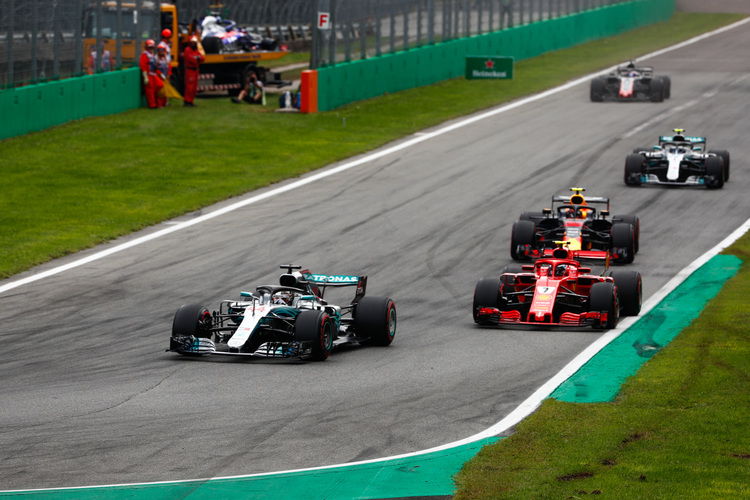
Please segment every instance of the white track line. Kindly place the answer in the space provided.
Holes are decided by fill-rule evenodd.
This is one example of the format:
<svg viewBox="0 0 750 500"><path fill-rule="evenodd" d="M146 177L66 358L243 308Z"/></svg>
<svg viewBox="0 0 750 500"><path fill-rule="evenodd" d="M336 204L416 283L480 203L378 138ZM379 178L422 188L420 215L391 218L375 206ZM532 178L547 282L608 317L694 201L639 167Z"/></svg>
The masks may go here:
<svg viewBox="0 0 750 500"><path fill-rule="evenodd" d="M27 490L0 490L0 494L10 492L63 490L181 483L262 477L370 464L418 456L469 444L499 435L517 424L529 415L561 384L576 372L597 353L631 326L639 318L629 317L621 321L616 328L604 334L498 423L482 432L461 440L420 451L375 459L333 465L256 474L173 481L165 481L146 483L129 483L80 487ZM385 156L461 127L554 94L589 80L596 75L607 73L617 66L612 67L575 80L561 86L459 122L384 150L246 200L186 222L52 270L0 287L0 293L33 281L71 269L137 245L271 197ZM750 230L750 218L745 223L714 247L687 266L648 300L643 305L641 315L645 315L695 271ZM642 57L637 60L645 60L691 44L750 22L750 17L736 23Z"/></svg>

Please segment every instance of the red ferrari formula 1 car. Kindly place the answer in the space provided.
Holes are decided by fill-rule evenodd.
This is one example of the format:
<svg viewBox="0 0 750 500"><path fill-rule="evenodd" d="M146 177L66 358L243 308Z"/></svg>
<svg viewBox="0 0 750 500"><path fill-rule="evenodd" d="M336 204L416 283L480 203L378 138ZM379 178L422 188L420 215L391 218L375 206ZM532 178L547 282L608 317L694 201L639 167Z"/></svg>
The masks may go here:
<svg viewBox="0 0 750 500"><path fill-rule="evenodd" d="M552 197L551 208L546 208L541 212L524 212L512 227L510 254L514 260L527 260L551 256L558 240L569 242L569 250L573 251L573 258L580 259L606 260L615 263L631 263L639 249L639 218L634 215L622 215L610 216L609 206L610 200L605 197L583 197L584 188L574 187L570 196L558 195Z"/></svg>
<svg viewBox="0 0 750 500"><path fill-rule="evenodd" d="M572 252L562 245L553 251L552 257L538 259L534 264L522 265L519 273L509 265L500 277L482 278L476 285L473 302L473 318L478 325L528 325L548 327L579 327L588 326L607 329L616 327L620 316L638 315L641 309L642 295L642 279L638 272L630 270L612 270L605 276L593 275L590 268L584 267L572 257Z"/></svg>

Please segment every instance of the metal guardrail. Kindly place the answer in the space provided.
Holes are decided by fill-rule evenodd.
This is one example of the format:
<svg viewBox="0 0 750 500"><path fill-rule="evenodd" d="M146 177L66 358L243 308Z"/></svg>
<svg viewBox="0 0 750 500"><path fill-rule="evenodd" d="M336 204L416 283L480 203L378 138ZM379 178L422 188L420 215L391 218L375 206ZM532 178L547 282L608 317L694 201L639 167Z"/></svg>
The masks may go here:
<svg viewBox="0 0 750 500"><path fill-rule="evenodd" d="M253 0L226 0L217 8L220 15L254 31L289 42L295 40L310 41L311 68L371 57L448 40L499 30L630 0ZM139 32L143 41L148 37L158 40L161 29L158 14L161 0L0 0L0 89L80 75L86 72L85 65L89 55L84 53L84 41L94 39L99 47L103 38L118 39L113 55L116 67L122 67L123 59L120 41L126 31ZM206 0L175 0L181 21L186 23L203 18L208 12ZM116 24L105 27L92 24L93 17L103 18L106 3L117 6L128 4L135 7L135 16L117 16ZM330 29L320 30L317 25L320 13L328 13Z"/></svg>

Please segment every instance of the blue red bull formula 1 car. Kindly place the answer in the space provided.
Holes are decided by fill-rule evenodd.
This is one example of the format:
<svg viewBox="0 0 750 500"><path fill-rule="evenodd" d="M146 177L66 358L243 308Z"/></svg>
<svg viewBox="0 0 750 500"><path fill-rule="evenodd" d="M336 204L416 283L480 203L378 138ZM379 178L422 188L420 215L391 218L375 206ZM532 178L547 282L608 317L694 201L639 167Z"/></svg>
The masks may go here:
<svg viewBox="0 0 750 500"><path fill-rule="evenodd" d="M512 227L510 254L514 260L529 260L552 255L553 250L557 247L556 241L565 241L576 259L586 259L603 260L614 263L631 263L639 249L639 237L640 225L639 218L634 215L622 215L610 216L610 199L605 197L583 197L584 188L573 187L571 196L558 195L552 197L551 208L546 208L541 212L524 212Z"/></svg>
<svg viewBox="0 0 750 500"><path fill-rule="evenodd" d="M591 327L608 329L616 327L620 316L639 315L642 301L642 279L638 272L630 270L614 270L603 276L591 274L591 269L583 266L573 258L573 252L567 249L565 242L559 242L560 246L553 251L551 256L538 259L532 264L522 265L520 271L509 266L499 278L494 277L482 278L475 287L473 303L473 317L476 324L489 326L510 325L523 325L541 327Z"/></svg>
<svg viewBox="0 0 750 500"><path fill-rule="evenodd" d="M218 311L211 312L199 304L187 304L180 307L174 317L169 351L185 355L217 355L308 359L321 361L327 359L333 349L340 346L366 343L384 346L392 343L396 330L396 310L394 302L389 297L365 297L367 276L329 275L318 275L294 265L282 265L288 271L280 276L279 285L259 285L254 292L241 292L241 300L225 300L220 303ZM342 306L330 304L323 298L327 287L355 287L355 295L350 304Z"/></svg>

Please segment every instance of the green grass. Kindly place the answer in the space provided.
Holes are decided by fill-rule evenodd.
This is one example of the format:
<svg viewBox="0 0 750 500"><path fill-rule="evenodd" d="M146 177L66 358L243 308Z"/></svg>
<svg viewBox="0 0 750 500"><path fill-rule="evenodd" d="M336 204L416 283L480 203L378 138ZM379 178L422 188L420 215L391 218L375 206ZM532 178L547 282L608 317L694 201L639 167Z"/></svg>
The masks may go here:
<svg viewBox="0 0 750 500"><path fill-rule="evenodd" d="M4 181L0 207L0 278L6 278L44 262L80 250L286 178L293 177L379 146L427 127L557 85L571 79L669 45L742 18L733 14L677 14L668 22L517 63L513 81L466 81L461 78L357 103L329 112L312 115L275 114L273 98L265 108L231 104L228 98L200 99L195 110L176 105L160 110L140 109L108 117L92 118L0 142L0 173Z"/></svg>
<svg viewBox="0 0 750 500"><path fill-rule="evenodd" d="M483 449L457 476L457 499L475 499L578 498L595 494L602 498L650 499L655 498L750 498L750 440L748 410L750 406L750 307L746 304L750 290L750 234L746 234L727 251L741 258L744 262L737 275L726 283L719 294L693 323L626 382L613 403L579 404L546 400L538 411L522 422L511 437Z"/></svg>

